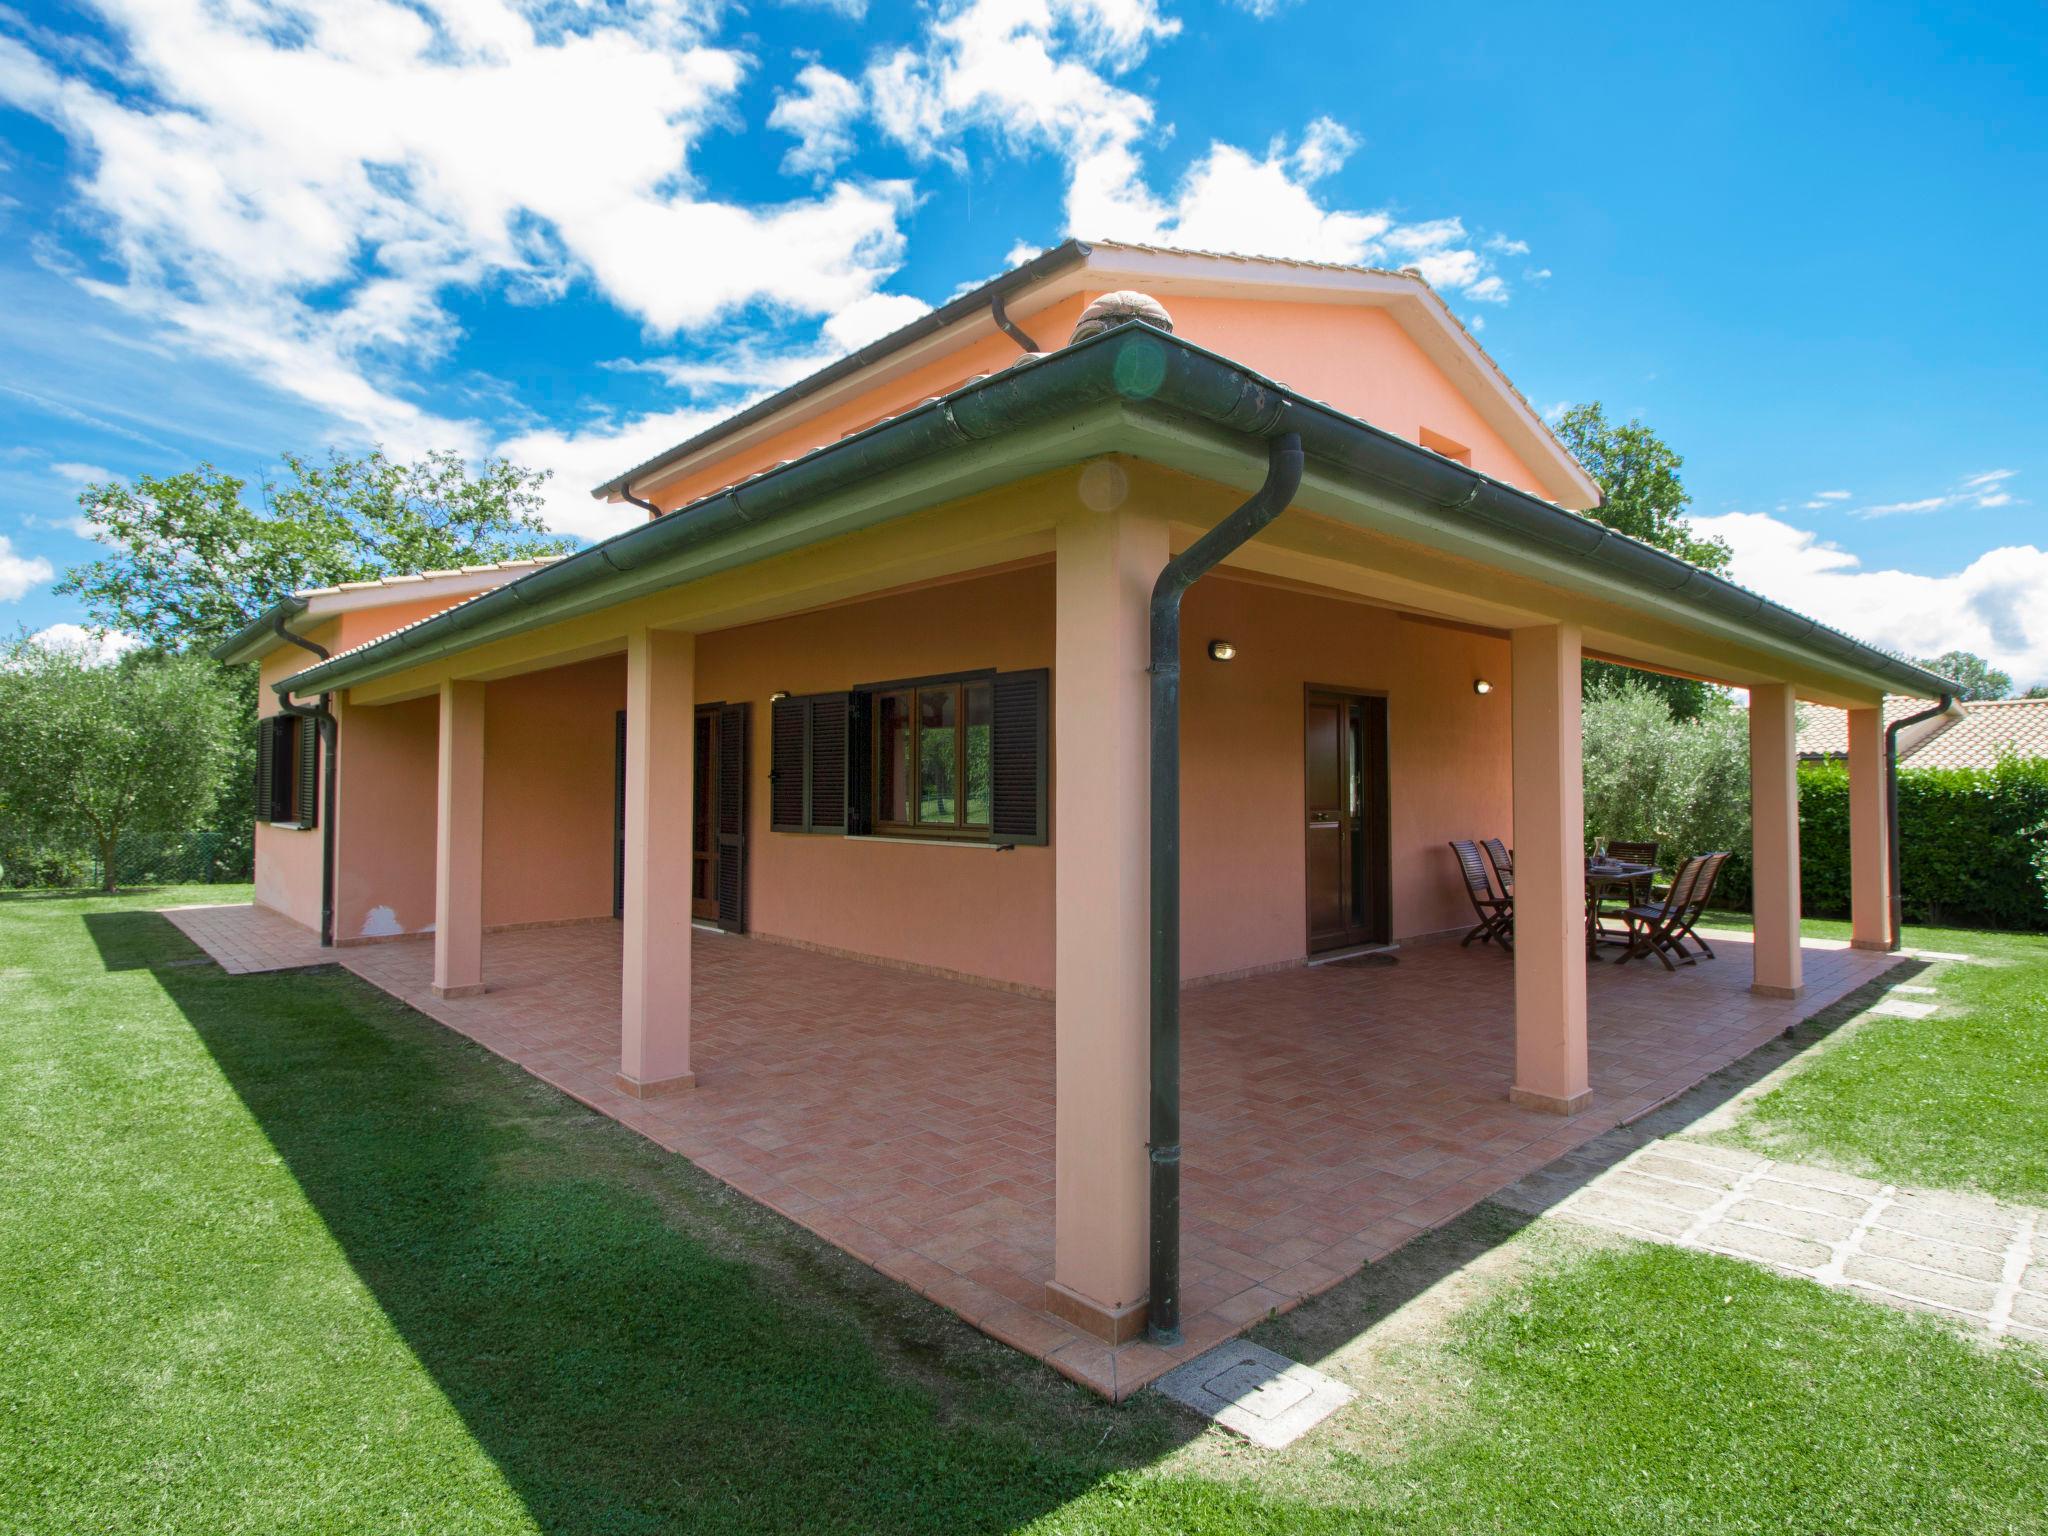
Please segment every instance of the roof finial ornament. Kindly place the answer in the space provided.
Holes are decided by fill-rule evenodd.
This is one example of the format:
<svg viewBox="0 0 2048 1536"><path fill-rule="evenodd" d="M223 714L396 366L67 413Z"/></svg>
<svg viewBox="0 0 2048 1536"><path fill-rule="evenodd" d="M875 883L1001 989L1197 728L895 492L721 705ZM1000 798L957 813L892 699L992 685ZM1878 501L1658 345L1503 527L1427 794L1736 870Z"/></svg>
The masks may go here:
<svg viewBox="0 0 2048 1536"><path fill-rule="evenodd" d="M1156 299L1142 292L1123 290L1102 295L1085 308L1070 338L1070 345L1132 321L1142 321L1170 334L1174 328L1170 314Z"/></svg>

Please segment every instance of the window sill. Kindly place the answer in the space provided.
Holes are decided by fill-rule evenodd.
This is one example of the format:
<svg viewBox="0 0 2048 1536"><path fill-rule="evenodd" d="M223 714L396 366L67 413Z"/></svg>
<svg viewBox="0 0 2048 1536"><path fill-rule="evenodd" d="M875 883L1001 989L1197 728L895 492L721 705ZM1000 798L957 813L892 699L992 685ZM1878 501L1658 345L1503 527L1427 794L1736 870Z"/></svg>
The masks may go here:
<svg viewBox="0 0 2048 1536"><path fill-rule="evenodd" d="M845 840L853 842L895 844L925 847L942 847L1000 852L1012 849L1016 845L1006 842L995 842L964 838L926 837L883 834L848 834Z"/></svg>

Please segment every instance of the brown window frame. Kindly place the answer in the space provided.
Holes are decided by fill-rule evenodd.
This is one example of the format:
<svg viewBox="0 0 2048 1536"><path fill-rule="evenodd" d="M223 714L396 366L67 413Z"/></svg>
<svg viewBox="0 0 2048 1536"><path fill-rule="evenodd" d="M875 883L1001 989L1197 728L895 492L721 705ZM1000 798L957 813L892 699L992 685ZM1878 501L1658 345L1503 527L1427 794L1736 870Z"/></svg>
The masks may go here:
<svg viewBox="0 0 2048 1536"><path fill-rule="evenodd" d="M941 841L993 842L994 766L991 754L987 820L978 824L966 821L968 798L968 689L978 686L988 691L988 727L993 741L995 709L994 672L981 671L864 687L872 702L868 809L872 836L919 838ZM951 825L921 821L921 694L949 692L953 695L954 739L954 820ZM882 726L884 699L902 695L908 702L910 784L907 797L912 819L906 822L887 819L883 814L883 756L886 738Z"/></svg>

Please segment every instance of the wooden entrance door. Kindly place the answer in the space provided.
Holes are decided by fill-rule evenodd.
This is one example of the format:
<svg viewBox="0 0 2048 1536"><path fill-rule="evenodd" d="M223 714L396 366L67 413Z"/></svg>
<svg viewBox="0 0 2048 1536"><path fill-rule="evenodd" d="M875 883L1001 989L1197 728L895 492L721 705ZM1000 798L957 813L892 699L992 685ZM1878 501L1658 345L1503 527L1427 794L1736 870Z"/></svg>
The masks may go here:
<svg viewBox="0 0 2048 1536"><path fill-rule="evenodd" d="M1390 936L1386 761L1386 702L1384 698L1311 687L1307 694L1305 727L1307 915L1308 949L1313 953L1367 943L1386 942Z"/></svg>
<svg viewBox="0 0 2048 1536"><path fill-rule="evenodd" d="M697 711L694 724L692 863L692 917L712 921L719 919L719 872L720 850L716 814L720 753L718 749L719 711L715 705Z"/></svg>

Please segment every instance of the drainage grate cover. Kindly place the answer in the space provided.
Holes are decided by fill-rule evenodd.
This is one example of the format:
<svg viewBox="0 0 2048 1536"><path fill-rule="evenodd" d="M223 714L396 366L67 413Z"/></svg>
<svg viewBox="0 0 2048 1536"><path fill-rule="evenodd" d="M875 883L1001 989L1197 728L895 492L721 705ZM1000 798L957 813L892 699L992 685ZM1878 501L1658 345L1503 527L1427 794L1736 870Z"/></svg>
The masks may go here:
<svg viewBox="0 0 2048 1536"><path fill-rule="evenodd" d="M1154 1385L1164 1395L1262 1447L1279 1449L1293 1442L1353 1397L1353 1390L1319 1372L1246 1340L1233 1340L1175 1369Z"/></svg>

